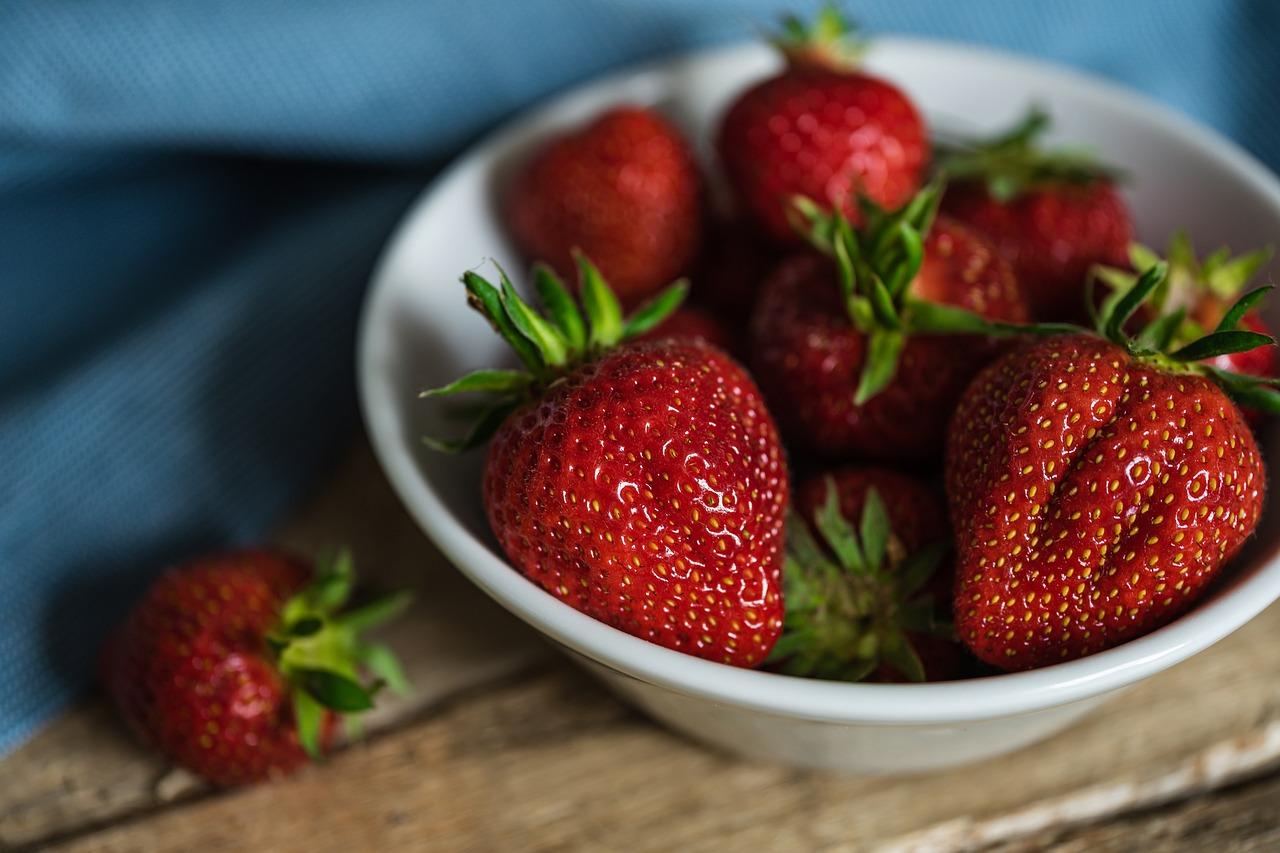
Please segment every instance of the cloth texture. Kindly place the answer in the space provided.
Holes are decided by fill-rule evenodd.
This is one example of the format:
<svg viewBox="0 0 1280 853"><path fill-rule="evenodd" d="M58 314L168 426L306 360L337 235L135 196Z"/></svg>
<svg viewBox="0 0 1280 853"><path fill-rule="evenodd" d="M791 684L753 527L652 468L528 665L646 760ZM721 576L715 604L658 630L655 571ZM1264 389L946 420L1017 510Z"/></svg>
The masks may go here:
<svg viewBox="0 0 1280 853"><path fill-rule="evenodd" d="M530 102L618 65L702 45L751 38L787 4L781 0L470 0L312 0L308 2L204 0L16 0L0 5L0 754L28 736L89 684L103 637L166 560L263 535L352 439L357 423L353 370L354 328L368 274L398 217L434 171L485 130ZM1224 132L1273 167L1279 165L1280 5L1266 0L1077 0L1070 2L897 0L846 4L871 33L907 33L977 42L1061 61L1121 81ZM811 14L812 0L799 0L794 10Z"/></svg>

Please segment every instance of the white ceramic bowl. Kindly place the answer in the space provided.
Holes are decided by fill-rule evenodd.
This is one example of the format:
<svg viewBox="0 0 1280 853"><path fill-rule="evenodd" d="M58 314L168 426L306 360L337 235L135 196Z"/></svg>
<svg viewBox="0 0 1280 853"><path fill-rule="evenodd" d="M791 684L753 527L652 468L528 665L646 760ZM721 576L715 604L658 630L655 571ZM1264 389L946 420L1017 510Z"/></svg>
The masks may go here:
<svg viewBox="0 0 1280 853"><path fill-rule="evenodd" d="M457 428L441 420L440 406L418 400L416 394L502 356L500 341L467 306L457 275L492 256L512 271L523 268L498 223L496 197L514 162L548 132L581 122L605 106L623 101L656 104L685 127L708 161L713 128L735 93L776 66L770 50L754 45L707 51L662 61L579 88L514 121L468 153L441 175L409 214L378 268L362 320L359 356L360 397L374 447L394 487L417 521L461 571L499 603L558 643L613 689L668 725L725 749L794 764L870 772L916 771L983 758L1033 742L1061 729L1113 694L1198 652L1242 625L1280 595L1280 563L1274 559L1280 527L1269 512L1253 547L1226 583L1189 614L1155 633L1095 656L1031 672L941 684L885 685L832 683L737 669L680 654L617 631L574 610L523 578L504 561L486 527L478 497L482 453L449 458L424 448L419 436ZM1228 141L1114 86L1051 65L948 43L887 38L876 41L867 65L901 84L935 124L955 131L1003 128L1035 101L1052 110L1057 137L1088 143L1130 173L1128 197L1146 241L1160 246L1175 228L1187 227L1204 248L1229 240L1238 249L1273 242L1280 233L1280 185L1267 170Z"/></svg>

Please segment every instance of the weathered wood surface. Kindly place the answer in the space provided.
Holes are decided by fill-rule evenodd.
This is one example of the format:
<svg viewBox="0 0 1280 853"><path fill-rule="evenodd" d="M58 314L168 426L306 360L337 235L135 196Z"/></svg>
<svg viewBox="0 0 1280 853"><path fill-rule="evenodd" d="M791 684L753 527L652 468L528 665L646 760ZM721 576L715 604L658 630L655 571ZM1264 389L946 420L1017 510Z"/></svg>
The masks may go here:
<svg viewBox="0 0 1280 853"><path fill-rule="evenodd" d="M642 719L565 662L445 565L395 502L365 450L356 454L321 498L282 533L281 540L308 549L343 541L351 543L367 573L387 587L408 583L420 591L415 613L387 635L407 660L418 694L385 710L368 740L287 782L242 792L209 792L134 746L98 701L89 700L0 764L0 846L78 850L216 850L505 849L966 849L1021 839L1102 845L1156 831L1136 818L1096 822L1166 803L1280 767L1280 610L1274 608L1217 647L1135 688L1067 733L1014 755L947 773L894 780L849 778L738 761L702 749ZM1168 843L1194 840L1198 820L1232 827L1219 797L1181 808L1212 810L1168 830ZM1249 794L1238 794L1256 813L1240 830L1265 841L1276 833Z"/></svg>
<svg viewBox="0 0 1280 853"><path fill-rule="evenodd" d="M992 853L1026 853L1050 848L1061 853L1163 853L1167 851L1213 851L1219 853L1280 850L1280 774L1248 784L1236 786L1201 797L1156 809L1146 810L1089 826L1047 832L991 848Z"/></svg>

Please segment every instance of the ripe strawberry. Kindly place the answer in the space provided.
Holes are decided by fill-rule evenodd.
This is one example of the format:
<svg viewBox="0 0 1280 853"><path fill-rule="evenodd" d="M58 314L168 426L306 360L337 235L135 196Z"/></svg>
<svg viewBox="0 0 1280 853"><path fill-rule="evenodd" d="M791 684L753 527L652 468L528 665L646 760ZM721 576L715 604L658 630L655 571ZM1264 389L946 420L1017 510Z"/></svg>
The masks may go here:
<svg viewBox="0 0 1280 853"><path fill-rule="evenodd" d="M784 632L772 656L785 673L840 680L901 681L943 680L957 675L963 656L945 619L950 596L950 572L939 570L948 542L945 512L938 496L921 482L884 468L848 468L808 479L797 489L796 510L807 524L793 518L788 528L789 546L784 571L787 608ZM814 533L824 542L820 547L814 540ZM856 531L850 519L861 520Z"/></svg>
<svg viewBox="0 0 1280 853"><path fill-rule="evenodd" d="M998 360L978 375L959 404L948 438L946 479L957 546L956 620L959 636L980 659L1006 669L1026 669L1091 654L1154 630L1187 609L1257 525L1265 486L1263 462L1252 435L1227 393L1271 411L1280 410L1280 395L1261 382L1196 363L1207 356L1269 344L1270 338L1234 328L1239 319L1266 289L1247 294L1210 335L1165 355L1175 325L1159 317L1132 340L1121 331L1135 310L1165 278L1164 266L1150 268L1122 299L1107 306L1098 323L1102 337L1083 332L1039 340Z"/></svg>
<svg viewBox="0 0 1280 853"><path fill-rule="evenodd" d="M788 60L786 69L750 88L733 103L722 121L717 140L718 155L742 208L768 235L785 244L800 242L789 221L790 198L800 195L837 209L857 223L859 212L857 198L864 195L883 207L898 208L918 191L931 154L923 118L909 98L892 84L857 69L860 47L851 43L852 26L833 8L827 7L810 27L789 17L775 43Z"/></svg>
<svg viewBox="0 0 1280 853"><path fill-rule="evenodd" d="M678 309L653 329L637 337L637 341L654 341L674 338L680 340L704 342L727 352L733 349L733 337L727 328L715 317L703 310L686 306Z"/></svg>
<svg viewBox="0 0 1280 853"><path fill-rule="evenodd" d="M571 251L578 248L593 258L613 283L619 297L628 306L642 301L689 268L698 251L702 216L702 183L694 157L678 130L654 111L638 107L618 107L605 112L584 128L552 139L535 153L518 175L507 198L505 213L514 239L527 257L544 259L563 276L573 268Z"/></svg>
<svg viewBox="0 0 1280 853"><path fill-rule="evenodd" d="M1222 247L1200 261L1186 232L1178 232L1171 240L1166 253L1169 275L1165 283L1153 293L1144 320L1159 313L1177 315L1177 329L1171 341L1173 345L1190 343L1218 325L1255 273L1271 259L1272 251L1268 248L1233 257L1227 247ZM1220 369L1256 377L1273 378L1280 374L1274 346L1264 346L1241 352L1226 353L1209 358L1206 363ZM1102 266L1096 270L1099 278L1112 289L1108 299L1117 300L1132 287L1137 277L1127 270ZM1161 260L1155 251L1134 243L1129 249L1129 260L1134 269L1147 269ZM1239 326L1247 330L1269 335L1270 331L1258 310L1252 308L1240 319ZM1257 421L1259 413L1246 409L1251 421Z"/></svg>
<svg viewBox="0 0 1280 853"><path fill-rule="evenodd" d="M500 290L472 272L463 276L472 302L521 356L527 371L479 371L429 395L483 390L499 396L466 441L454 444L430 443L445 449L474 446L493 434L485 465L482 497L492 530L511 563L531 580L570 605L614 627L672 649L737 666L754 667L766 658L782 627L781 536L788 489L786 466L776 429L752 380L734 361L705 343L669 339L647 343L623 342L656 326L684 294L679 284L624 322L618 303L592 264L580 255L580 289L586 321L566 289L545 267L537 272L536 286L550 319L545 319L519 298L504 273Z"/></svg>
<svg viewBox="0 0 1280 853"><path fill-rule="evenodd" d="M869 206L864 212L868 227L856 235L839 215L828 220L808 209L815 223L814 242L837 263L812 252L785 259L763 284L750 330L755 374L795 448L830 458L862 457L886 461L924 461L941 455L946 421L968 382L996 353L987 336L954 334L986 328L975 315L1013 323L1025 321L1027 312L1008 266L981 237L942 217L930 228L938 187L930 187L892 216Z"/></svg>
<svg viewBox="0 0 1280 853"><path fill-rule="evenodd" d="M1045 113L1033 110L1019 126L990 141L965 144L940 156L940 165L951 181L942 205L943 212L987 236L1010 262L1019 281L1025 289L1033 317L1043 320L1083 320L1083 289L1091 266L1123 264L1133 231L1130 215L1114 184L1114 173L1078 152L1043 150L1036 143L1050 121Z"/></svg>
<svg viewBox="0 0 1280 853"><path fill-rule="evenodd" d="M354 579L349 558L344 555L313 580L310 566L295 557L268 551L237 551L203 557L177 566L161 576L135 608L103 654L103 679L126 722L139 736L179 764L218 786L240 785L286 775L323 751L330 741L336 714L357 713L372 707L372 688L359 684L358 668L365 667L396 687L404 687L403 675L388 648L360 643L359 633L394 616L407 602L405 595L395 596L340 615Z"/></svg>

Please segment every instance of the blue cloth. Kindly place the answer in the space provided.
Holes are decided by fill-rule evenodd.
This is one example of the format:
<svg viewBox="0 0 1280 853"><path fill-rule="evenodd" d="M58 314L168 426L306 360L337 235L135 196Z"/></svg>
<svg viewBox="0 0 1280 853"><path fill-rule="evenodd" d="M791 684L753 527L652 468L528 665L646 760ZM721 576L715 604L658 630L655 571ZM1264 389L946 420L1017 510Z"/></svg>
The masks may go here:
<svg viewBox="0 0 1280 853"><path fill-rule="evenodd" d="M102 636L163 561L206 547L259 537L351 438L356 423L352 363L354 319L371 264L397 218L433 170L478 134L529 101L623 63L703 44L748 38L784 4L778 0L547 0L543 2L411 0L239 0L17 0L0 6L0 753L31 732L88 684ZM1223 131L1274 166L1280 162L1275 92L1280 88L1280 8L1266 0L1036 3L899 0L850 4L872 32L907 32L975 41L1054 58L1121 80Z"/></svg>

